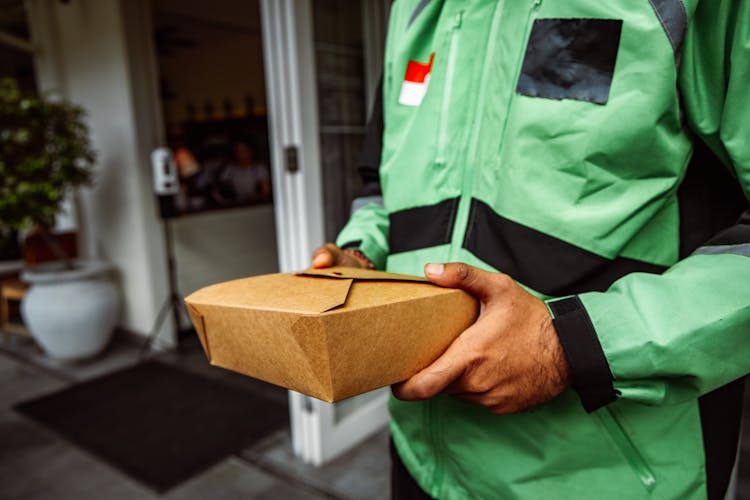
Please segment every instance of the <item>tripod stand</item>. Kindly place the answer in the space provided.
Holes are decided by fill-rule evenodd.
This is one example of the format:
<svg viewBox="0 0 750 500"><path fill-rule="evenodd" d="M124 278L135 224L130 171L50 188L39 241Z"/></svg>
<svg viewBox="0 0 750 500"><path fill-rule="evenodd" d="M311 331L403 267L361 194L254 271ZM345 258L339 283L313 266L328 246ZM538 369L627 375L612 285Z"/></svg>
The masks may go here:
<svg viewBox="0 0 750 500"><path fill-rule="evenodd" d="M178 291L177 286L176 270L173 241L171 218L163 218L163 226L166 252L169 287L169 293L163 304L147 337L140 351L140 357L144 357L148 353L162 326L167 317L167 314L171 311L175 332L179 339L181 332L180 316L187 317L186 313L183 306L183 300Z"/></svg>

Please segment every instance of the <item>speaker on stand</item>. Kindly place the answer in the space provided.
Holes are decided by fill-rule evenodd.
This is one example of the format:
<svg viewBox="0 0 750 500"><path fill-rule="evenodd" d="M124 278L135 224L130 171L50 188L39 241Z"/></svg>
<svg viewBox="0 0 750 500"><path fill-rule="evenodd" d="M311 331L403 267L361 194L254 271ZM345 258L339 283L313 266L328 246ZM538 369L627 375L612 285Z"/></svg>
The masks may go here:
<svg viewBox="0 0 750 500"><path fill-rule="evenodd" d="M169 292L141 349L141 357L145 356L150 350L169 313L171 313L175 331L179 338L191 329L182 330L180 318L186 317L188 325L190 322L177 287L176 264L174 253L172 222L177 215L176 198L179 192L179 178L173 154L169 148L161 147L155 149L151 155L153 190L158 202L158 206L163 228L167 263Z"/></svg>

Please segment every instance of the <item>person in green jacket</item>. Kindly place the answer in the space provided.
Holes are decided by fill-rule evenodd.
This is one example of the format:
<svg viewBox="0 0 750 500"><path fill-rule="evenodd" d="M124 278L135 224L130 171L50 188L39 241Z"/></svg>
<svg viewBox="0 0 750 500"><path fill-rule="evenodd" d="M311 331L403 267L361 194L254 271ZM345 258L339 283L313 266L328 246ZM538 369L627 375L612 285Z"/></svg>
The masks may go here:
<svg viewBox="0 0 750 500"><path fill-rule="evenodd" d="M723 499L735 459L744 375L750 372L750 134L750 2L726 0L653 0L637 2L604 2L592 0L397 0L391 9L382 87L371 121L360 168L367 193L335 242L316 250L313 266L352 265L426 276L438 285L465 289L482 301L480 317L430 366L394 387L390 407L395 471L393 496L428 495L436 498Z"/></svg>

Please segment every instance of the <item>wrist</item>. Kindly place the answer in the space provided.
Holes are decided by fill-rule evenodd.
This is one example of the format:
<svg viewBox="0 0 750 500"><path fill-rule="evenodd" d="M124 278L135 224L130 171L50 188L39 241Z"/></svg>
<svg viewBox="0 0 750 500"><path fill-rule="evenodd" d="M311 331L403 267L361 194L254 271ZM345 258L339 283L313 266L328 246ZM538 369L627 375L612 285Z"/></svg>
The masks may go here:
<svg viewBox="0 0 750 500"><path fill-rule="evenodd" d="M545 332L545 336L548 340L551 351L554 369L557 381L562 388L568 387L571 383L570 367L562 345L560 342L558 334L551 317L547 321L546 319L544 328Z"/></svg>

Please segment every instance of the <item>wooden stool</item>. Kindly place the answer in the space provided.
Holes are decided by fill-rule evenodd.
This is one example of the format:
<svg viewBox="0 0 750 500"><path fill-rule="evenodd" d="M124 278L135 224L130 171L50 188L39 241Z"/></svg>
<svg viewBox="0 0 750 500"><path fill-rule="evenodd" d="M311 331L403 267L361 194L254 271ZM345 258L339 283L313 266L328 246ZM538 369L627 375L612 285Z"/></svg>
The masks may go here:
<svg viewBox="0 0 750 500"><path fill-rule="evenodd" d="M15 302L19 304L28 290L29 285L15 278L0 282L0 330L2 330L4 337L14 333L24 335L29 335L28 331L22 324L11 322L10 313L10 303Z"/></svg>

